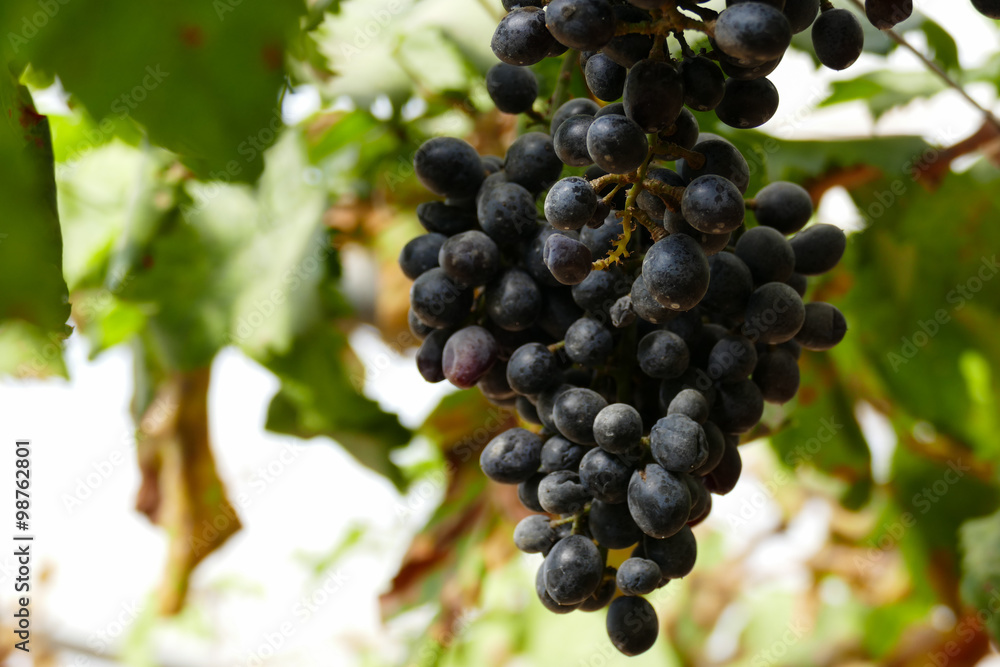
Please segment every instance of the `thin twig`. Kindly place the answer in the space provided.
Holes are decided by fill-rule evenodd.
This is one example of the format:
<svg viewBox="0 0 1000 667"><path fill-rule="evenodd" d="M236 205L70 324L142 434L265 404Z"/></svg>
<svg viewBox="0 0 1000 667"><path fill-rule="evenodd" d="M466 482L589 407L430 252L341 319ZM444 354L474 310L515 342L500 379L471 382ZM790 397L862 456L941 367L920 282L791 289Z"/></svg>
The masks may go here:
<svg viewBox="0 0 1000 667"><path fill-rule="evenodd" d="M1000 130L1000 122L991 111L983 107L968 94L963 87L948 75L938 64L931 60L912 45L901 35L894 30L889 29L881 31L891 39L914 55L949 87L957 92L970 104L983 114L986 119ZM848 0L860 9L864 11L864 4L859 0Z"/></svg>

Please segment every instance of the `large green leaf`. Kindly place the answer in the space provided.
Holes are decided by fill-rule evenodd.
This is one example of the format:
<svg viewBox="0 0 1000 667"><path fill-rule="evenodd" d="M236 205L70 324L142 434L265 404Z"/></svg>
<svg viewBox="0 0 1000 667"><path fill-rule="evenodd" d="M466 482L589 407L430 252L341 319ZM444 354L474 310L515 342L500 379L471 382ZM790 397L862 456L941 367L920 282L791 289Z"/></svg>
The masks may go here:
<svg viewBox="0 0 1000 667"><path fill-rule="evenodd" d="M401 490L406 486L401 470L390 459L391 451L408 443L411 436L394 415L384 412L376 403L359 392L358 381L363 374L347 343L346 336L333 325L318 323L313 330L296 338L290 351L263 359L266 367L277 375L283 384L269 407L266 427L270 430L306 438L325 436L334 439L363 464L389 479Z"/></svg>
<svg viewBox="0 0 1000 667"><path fill-rule="evenodd" d="M887 70L882 70L867 73L851 80L835 81L831 83L832 92L819 106L829 106L855 100L862 100L867 104L873 116L877 119L893 108L906 105L916 99L930 97L944 90L945 86L941 80L929 72L895 72Z"/></svg>
<svg viewBox="0 0 1000 667"><path fill-rule="evenodd" d="M0 71L0 196L4 208L0 221L0 327L0 372L26 376L63 375L65 371L61 359L62 341L68 333L66 325L69 315L67 288L62 273L62 244L57 209L52 150L47 117L37 114L28 90L18 84L5 65Z"/></svg>
<svg viewBox="0 0 1000 667"><path fill-rule="evenodd" d="M36 68L58 74L66 89L79 98L94 117L108 121L101 129L114 133L116 125L131 119L145 126L152 141L180 154L201 176L230 181L254 181L263 167L262 151L273 142L280 127L279 93L283 84L285 51L306 9L302 0L280 0L264 3L242 3L231 0L179 0L167 3L140 4L123 0L53 3L57 9L33 37L16 43Z"/></svg>

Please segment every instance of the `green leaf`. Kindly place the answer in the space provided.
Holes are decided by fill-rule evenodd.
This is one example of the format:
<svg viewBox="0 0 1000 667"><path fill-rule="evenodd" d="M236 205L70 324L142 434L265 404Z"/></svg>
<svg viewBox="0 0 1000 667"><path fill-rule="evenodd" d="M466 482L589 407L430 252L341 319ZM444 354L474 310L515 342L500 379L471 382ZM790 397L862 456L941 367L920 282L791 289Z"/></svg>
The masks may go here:
<svg viewBox="0 0 1000 667"><path fill-rule="evenodd" d="M52 148L47 118L36 113L29 91L19 84L4 66L0 71L0 197L4 207L0 220L0 314L0 327L5 327L4 335L0 337L0 355L4 360L4 371L11 372L19 368L26 374L40 376L66 374L61 359L61 341L70 333L66 324L69 317L68 292L62 271L62 242L57 209ZM43 350L56 347L54 354L45 354ZM25 367L19 362L31 362Z"/></svg>
<svg viewBox="0 0 1000 667"><path fill-rule="evenodd" d="M854 79L831 82L831 95L820 103L820 106L829 106L857 100L865 101L876 120L887 112L894 108L907 105L915 99L932 97L946 88L939 78L928 72L894 72L885 70L868 73Z"/></svg>
<svg viewBox="0 0 1000 667"><path fill-rule="evenodd" d="M305 438L326 436L338 442L361 463L389 479L401 490L406 486L401 470L390 459L391 451L410 442L410 434L394 415L384 412L376 403L359 393L363 380L363 372L359 371L344 335L331 325L318 324L313 330L295 339L293 346L287 353L263 359L264 365L278 376L282 383L268 410L266 429Z"/></svg>
<svg viewBox="0 0 1000 667"><path fill-rule="evenodd" d="M224 180L253 182L263 168L262 151L273 142L281 125L278 97L284 80L283 56L305 10L302 0L278 0L266 3L239 3L232 0L179 0L168 3L140 4L123 0L109 0L99 3L62 3L36 36L22 46L35 68L58 75L66 89L79 98L95 118L111 120L116 126L131 119L145 126L152 141L177 153L201 176ZM135 30L138 25L155 26L149 30Z"/></svg>
<svg viewBox="0 0 1000 667"><path fill-rule="evenodd" d="M942 26L925 16L918 29L924 34L930 52L928 56L939 64L947 71L959 71L961 68L956 41Z"/></svg>
<svg viewBox="0 0 1000 667"><path fill-rule="evenodd" d="M986 624L995 642L1000 640L1000 616L995 612L1000 596L1000 559L996 558L1000 550L1000 512L992 515L965 523L960 529L963 573L960 591L964 601L977 610L988 612Z"/></svg>

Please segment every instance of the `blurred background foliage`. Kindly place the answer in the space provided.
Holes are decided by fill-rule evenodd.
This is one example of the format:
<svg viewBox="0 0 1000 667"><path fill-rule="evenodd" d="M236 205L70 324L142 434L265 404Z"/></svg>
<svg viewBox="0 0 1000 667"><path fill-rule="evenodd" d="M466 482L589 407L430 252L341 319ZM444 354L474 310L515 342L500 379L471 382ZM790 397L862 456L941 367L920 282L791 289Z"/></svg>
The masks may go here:
<svg viewBox="0 0 1000 667"><path fill-rule="evenodd" d="M373 326L394 351L411 352L417 342L406 326L408 283L394 262L402 245L420 231L413 209L428 196L412 176L411 156L422 141L439 133L465 137L483 153L499 154L528 123L493 110L482 77L493 61L488 38L503 9L493 0L295 1L182 0L158 4L4 1L0 139L0 372L19 378L65 377L62 344L71 331L87 339L92 359L115 345L132 348L136 372L133 406L142 479L137 508L169 531L172 549L159 600L163 613L181 610L191 570L239 526L207 539L191 532L202 518L232 511L214 465L207 429L207 389L212 359L234 345L281 381L268 412L267 429L304 438L327 437L402 490L427 479L444 487L441 503L413 543L381 603L386 619L429 609L430 628L416 636L407 664L486 665L609 664L614 661L597 615L550 616L533 599L531 581L508 539L521 510L508 490L487 483L477 469L478 449L516 418L471 392L451 393L414 432L365 392L365 369L348 341L356 327ZM974 664L1000 634L1000 521L996 464L1000 461L1000 310L998 129L988 121L973 137L951 137L935 146L914 135L803 142L727 128L701 113L702 130L726 135L750 158L752 191L778 179L804 183L818 202L833 188L846 188L864 221L838 270L811 286L814 298L837 304L853 326L846 342L828 354L805 353L801 396L782 408L769 407L751 465L762 491L783 510L766 539L777 540L821 515L830 527L797 587L773 588L747 581L745 559L755 544L738 540L742 507L703 528L702 553L694 575L654 595L668 639L629 665L700 664L723 615L739 616L730 664L930 664L940 654L952 664ZM945 89L933 74L883 69L836 81L819 107L863 101L874 118ZM955 38L919 12L899 28L904 35L921 35L931 57L959 82L1000 85L1000 53L979 70L961 70ZM889 462L877 465L858 419L864 413L881 415L894 447ZM68 93L65 112L40 117L30 99ZM866 50L887 57L899 46L871 28ZM551 91L560 62L537 65L542 91ZM397 456L414 438L434 444L418 458ZM573 72L573 95L588 95L579 71Z"/></svg>

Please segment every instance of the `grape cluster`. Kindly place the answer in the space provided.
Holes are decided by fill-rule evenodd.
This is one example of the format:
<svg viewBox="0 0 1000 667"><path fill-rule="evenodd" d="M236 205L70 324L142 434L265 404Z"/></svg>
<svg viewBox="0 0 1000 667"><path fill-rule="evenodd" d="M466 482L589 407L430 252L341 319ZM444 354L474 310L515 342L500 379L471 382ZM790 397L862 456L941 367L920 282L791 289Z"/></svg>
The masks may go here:
<svg viewBox="0 0 1000 667"><path fill-rule="evenodd" d="M798 393L801 350L828 350L844 338L848 324L834 305L804 301L809 278L832 270L846 249L846 237L837 226L810 223L814 207L807 190L790 182L773 182L746 200L750 171L744 156L728 139L702 131L693 112L714 111L723 124L755 128L773 116L779 96L765 76L779 63L793 35L813 25L813 42L822 63L845 68L861 53L861 27L852 14L816 0L731 1L720 14L683 0L565 0L504 2L507 11L492 40L499 63L487 73L487 88L500 111L533 114L539 83L527 66L557 55L582 70L593 97L553 103L547 132L527 132L514 141L504 157L479 155L469 143L447 136L429 140L415 153L414 169L423 186L442 199L420 205L416 213L427 233L409 242L400 254L401 269L412 279L410 327L422 341L417 366L425 380L478 388L490 402L516 410L522 423L490 440L479 461L490 480L517 486L520 501L532 512L514 530L514 542L523 552L544 554L535 585L541 603L554 613L608 609L607 628L614 647L630 656L652 647L658 632L657 614L644 596L693 570L698 549L691 528L709 515L713 495L730 493L741 474L740 439L761 421L765 403L785 404ZM712 50L694 55L680 33L694 27L710 34ZM617 569L609 565L609 551L629 550ZM667 34L679 42L679 63L667 49Z"/></svg>

